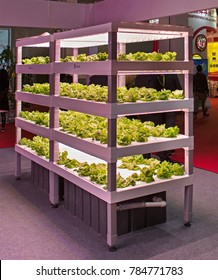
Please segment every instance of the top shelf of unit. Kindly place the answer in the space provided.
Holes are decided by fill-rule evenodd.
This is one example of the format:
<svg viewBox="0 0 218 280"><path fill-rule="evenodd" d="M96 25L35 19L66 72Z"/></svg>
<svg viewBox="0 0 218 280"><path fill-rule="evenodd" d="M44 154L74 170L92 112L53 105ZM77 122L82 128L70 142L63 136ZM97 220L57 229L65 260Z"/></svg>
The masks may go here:
<svg viewBox="0 0 218 280"><path fill-rule="evenodd" d="M192 29L182 26L177 26L157 24L145 23L139 22L137 23L109 23L96 26L92 26L84 28L55 33L52 35L45 33L39 36L26 38L23 38L17 41L17 46L32 47L49 47L49 43L53 41L60 41L60 48L79 48L97 46L108 45L109 39L108 32L117 32L117 43L130 43L151 41L173 39L182 38L187 37L192 35Z"/></svg>
<svg viewBox="0 0 218 280"><path fill-rule="evenodd" d="M16 43L16 47L49 47L49 43L53 41L53 35L52 35L47 32L46 32L42 34L37 36L23 38L17 39Z"/></svg>

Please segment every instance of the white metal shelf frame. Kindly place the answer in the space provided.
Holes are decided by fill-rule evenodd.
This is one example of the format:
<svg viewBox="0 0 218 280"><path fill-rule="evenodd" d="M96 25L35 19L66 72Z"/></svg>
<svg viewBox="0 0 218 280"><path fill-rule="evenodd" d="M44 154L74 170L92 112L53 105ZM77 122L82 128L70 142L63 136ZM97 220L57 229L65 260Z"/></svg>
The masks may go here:
<svg viewBox="0 0 218 280"><path fill-rule="evenodd" d="M141 23L131 24L119 24L108 24L63 32L43 37L33 37L18 41L17 48L17 115L18 117L21 107L21 102L27 100L34 103L50 107L50 132L43 128L38 128L32 124L25 125L25 121L17 119L17 144L21 136L21 128L27 128L33 132L37 132L50 137L50 157L49 161L50 179L50 191L49 195L50 201L54 204L58 203L58 184L57 175L64 176L75 182L75 178L70 175L55 164L58 156L58 141L65 143L69 145L71 139L59 132L59 108L71 109L81 105L81 111L88 113L94 113L95 109L100 108L100 115L103 114L108 118L108 147L96 155L98 156L102 153L108 155L104 158L108 163L108 185L107 198L108 232L107 241L110 246L115 245L117 241L116 226L116 203L125 199L129 199L145 194L143 190L138 192L123 190L122 196L116 188L116 165L117 157L133 154L142 150L147 152L155 148L158 150L164 150L170 147L166 143L161 147L160 143L144 145L136 149L131 147L129 150L124 148L118 149L116 143L116 119L119 114L143 113L147 105L148 110L157 111L177 110L182 109L185 113L185 138L177 141L173 141L170 146L174 148L184 147L185 151L185 171L186 175L185 179L180 181L179 185L185 187L184 204L184 221L188 223L192 221L192 216L193 168L192 164L193 158L193 112L192 89L191 77L192 73L191 52L191 40L192 32L190 28L161 25L154 25ZM118 75L133 74L154 73L181 73L185 75L185 94L186 99L182 101L172 101L171 106L167 106L171 103L163 102L154 102L155 105L147 104L116 104L116 97L117 79ZM131 37L132 42L142 40L156 40L180 38L184 38L184 61L166 62L120 62L116 60L117 56L117 46L130 42L129 41ZM92 110L89 102L79 100L65 101L59 94L60 73L73 74L75 75L82 74L108 75L108 104L99 104L92 102L93 109ZM108 53L109 57L108 61L103 62L73 63L60 63L60 51L62 47L72 48L76 54L76 48L83 47L85 42L87 47L103 45L108 45ZM21 92L21 73L50 74L50 97L36 96L30 98L30 94ZM22 46L50 46L50 63L47 65L22 65ZM27 152L22 152L22 147L16 146L17 162L15 174L18 178L21 173L20 158L21 154L26 156L32 158ZM158 189L163 190L167 189L166 183L163 188L161 187L156 189L154 184L148 188L146 194L154 193ZM79 144L83 143L82 139L75 138L75 146L79 148ZM94 191L96 196L101 197L98 189ZM169 186L177 185L171 180ZM90 150L89 143L86 149L86 153ZM92 143L94 150L98 146Z"/></svg>

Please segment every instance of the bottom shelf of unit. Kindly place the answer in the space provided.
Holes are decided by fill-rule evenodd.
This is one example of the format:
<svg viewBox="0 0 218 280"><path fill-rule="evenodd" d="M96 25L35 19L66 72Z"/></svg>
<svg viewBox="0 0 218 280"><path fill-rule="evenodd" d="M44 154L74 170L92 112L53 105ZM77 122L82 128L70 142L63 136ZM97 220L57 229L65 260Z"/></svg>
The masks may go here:
<svg viewBox="0 0 218 280"><path fill-rule="evenodd" d="M110 192L104 189L102 185L99 185L92 182L86 177L82 177L78 176L75 172L62 166L55 164L57 163L50 162L46 159L38 156L32 151L24 146L16 145L15 150L19 153L33 161L38 164L71 182L77 185L81 188L108 203L112 204L139 197L150 195L159 192L167 191L171 189L178 188L183 188L186 186L193 184L193 175L174 176L173 178L167 179L157 179L156 181L149 183L137 183L134 187L118 188L116 191Z"/></svg>

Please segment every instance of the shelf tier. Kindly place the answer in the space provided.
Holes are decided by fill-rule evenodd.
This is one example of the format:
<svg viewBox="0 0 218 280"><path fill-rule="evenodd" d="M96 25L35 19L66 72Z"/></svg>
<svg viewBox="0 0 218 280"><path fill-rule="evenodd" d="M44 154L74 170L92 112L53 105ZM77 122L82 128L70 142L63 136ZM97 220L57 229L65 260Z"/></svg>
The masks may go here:
<svg viewBox="0 0 218 280"><path fill-rule="evenodd" d="M38 36L29 37L21 38L16 40L16 47L34 47L32 46L39 47L49 47L49 42L52 42L53 40L53 35L50 34L46 32Z"/></svg>
<svg viewBox="0 0 218 280"><path fill-rule="evenodd" d="M106 61L80 62L57 62L46 64L21 64L16 66L16 73L35 74L66 74L89 75L125 75L129 74L129 75L157 73L175 73L179 74L192 73L193 71L193 62L189 61L131 61L123 61L110 60Z"/></svg>
<svg viewBox="0 0 218 280"><path fill-rule="evenodd" d="M116 147L113 156L111 159L112 162L115 158L117 158L134 155L137 154L145 154L159 151L163 151L189 147L190 150L192 150L194 145L194 140L193 136L188 137L188 136L183 135L179 135L175 138L156 138L154 141L150 140L148 142L144 143L135 143L128 146L122 146Z"/></svg>
<svg viewBox="0 0 218 280"><path fill-rule="evenodd" d="M39 135L46 138L52 138L52 130L51 130L47 127L41 126L34 123L30 121L26 120L22 118L16 117L15 119L15 123L16 127L18 127L22 129L30 132L34 134Z"/></svg>
<svg viewBox="0 0 218 280"><path fill-rule="evenodd" d="M15 98L16 96L16 100L19 100L24 102L31 103L43 106L50 107L52 106L51 98L52 97L47 95L41 94L37 94L27 93L29 92L16 91Z"/></svg>
<svg viewBox="0 0 218 280"><path fill-rule="evenodd" d="M148 102L138 101L134 103L120 103L112 104L112 110L111 114L113 118L119 115L127 115L126 112L128 112L128 115L152 113L175 111L188 111L192 112L193 110L193 99L189 99L185 98L185 99L178 100L174 99L168 100L159 100L151 102Z"/></svg>
<svg viewBox="0 0 218 280"><path fill-rule="evenodd" d="M48 159L41 157L37 156L39 155L34 154L32 150L27 148L23 148L25 147L17 144L15 146L15 152L16 152L29 159L40 165L45 168L49 170L51 170L51 163Z"/></svg>
<svg viewBox="0 0 218 280"><path fill-rule="evenodd" d="M160 178L156 181L148 184L145 183L139 184L133 187L129 187L122 189L117 189L116 191L112 192L103 189L101 185L94 184L86 177L81 177L71 170L64 167L60 166L55 163L50 162L44 158L40 157L35 154L30 150L18 145L15 146L15 151L20 154L26 157L47 169L53 172L71 182L77 185L83 189L101 199L110 204L117 203L131 199L148 195L153 194L171 189L178 188L184 188L184 186L191 185L193 182L193 175L175 176L174 178L161 180Z"/></svg>
<svg viewBox="0 0 218 280"><path fill-rule="evenodd" d="M109 148L106 144L102 144L96 141L86 139L82 139L66 133L54 129L53 134L53 140L59 142L76 149L99 158L108 162L113 162L117 160L117 158L133 155L140 154L144 154L152 152L161 151L180 148L185 147L193 148L193 137L188 137L180 134L177 138L156 138L155 141L150 141L143 143L136 143L126 146L120 146Z"/></svg>
<svg viewBox="0 0 218 280"><path fill-rule="evenodd" d="M146 102L140 101L133 103L117 103L109 104L101 102L97 102L88 100L83 100L72 98L57 96L50 96L39 94L35 94L24 92L16 91L16 99L22 101L49 107L59 107L59 108L71 110L104 117L107 118L115 118L120 115L127 115L126 112L130 115L155 112L160 112L173 110L178 111L184 110L193 111L193 99L171 100L160 100L153 102Z"/></svg>
<svg viewBox="0 0 218 280"><path fill-rule="evenodd" d="M65 63L61 62L53 62L53 70L55 74L62 73L66 74L95 75L117 75L115 74L126 75L128 74L133 75L139 74L162 73L178 73L176 74L184 73L182 74L188 73L192 73L193 69L193 63L190 61L145 61L147 62L139 61L120 61L113 60L109 61L105 61L83 62L69 62Z"/></svg>
<svg viewBox="0 0 218 280"><path fill-rule="evenodd" d="M148 113L157 112L155 113L166 111L176 111L186 110L193 111L193 103L192 99L173 100L161 101L161 100L153 102L146 102L140 101L133 103L117 103L109 104L100 102L96 102L87 100L82 100L71 98L57 96L53 96L53 106L61 108L80 112L88 114L91 114L104 117L109 119L114 118L120 115L129 115L144 114ZM125 113L128 112L128 114Z"/></svg>
<svg viewBox="0 0 218 280"><path fill-rule="evenodd" d="M137 186L126 188L121 189L117 189L117 191L111 193L110 201L108 203L112 204L144 196L153 194L178 188L184 189L184 186L188 186L193 184L193 175L185 175L183 176L179 176L172 179L159 180L145 185L143 186Z"/></svg>
<svg viewBox="0 0 218 280"><path fill-rule="evenodd" d="M107 162L114 162L118 158L135 154L144 154L152 152L161 151L172 149L176 149L184 147L188 147L193 150L193 136L178 135L176 138L149 138L148 142L141 143L135 142L127 146L120 146L109 148L106 144L102 144L99 142L86 139L79 138L70 134L57 130L49 129L45 127L37 125L32 122L16 117L16 126L28 131L34 134L42 136L50 139L64 144L70 147L74 148L91 155L106 161Z"/></svg>
<svg viewBox="0 0 218 280"><path fill-rule="evenodd" d="M47 75L52 74L52 70L53 68L52 63L48 63L50 64L17 64L16 67L16 73L25 74L45 74Z"/></svg>
<svg viewBox="0 0 218 280"><path fill-rule="evenodd" d="M146 62L140 61L116 61L117 65L116 67L119 75L120 74L147 74L158 73L175 74L179 74L192 73L193 71L193 62L191 61L144 61Z"/></svg>
<svg viewBox="0 0 218 280"><path fill-rule="evenodd" d="M89 75L115 75L117 74L116 61L111 61L107 60L109 61L103 61L83 62L54 62L53 65L53 72L56 74L68 74Z"/></svg>
<svg viewBox="0 0 218 280"><path fill-rule="evenodd" d="M55 173L69 181L77 185L83 189L101 199L110 204L118 203L124 201L141 197L172 189L179 188L183 189L187 185L191 185L193 182L193 175L187 175L175 177L172 179L159 180L152 183L147 184L143 184L137 185L133 187L128 187L111 192L102 189L102 186L94 184L89 180L85 178L77 176L65 168L57 165L58 164L53 164L52 169Z"/></svg>

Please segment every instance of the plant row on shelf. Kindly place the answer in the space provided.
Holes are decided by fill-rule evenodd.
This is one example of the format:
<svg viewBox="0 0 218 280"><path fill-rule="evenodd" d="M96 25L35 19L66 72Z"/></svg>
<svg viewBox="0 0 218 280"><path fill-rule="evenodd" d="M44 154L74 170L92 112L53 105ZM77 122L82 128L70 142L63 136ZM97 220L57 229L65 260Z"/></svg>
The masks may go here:
<svg viewBox="0 0 218 280"><path fill-rule="evenodd" d="M107 127L108 129L108 122L106 118L73 111L69 110L67 111L63 111L59 110L59 120L60 130L65 132L76 136L80 138L84 138L93 140L101 142L99 143L107 144L108 138ZM164 124L155 126L153 122L149 121L145 122L142 122L138 119L130 119L126 117L119 117L117 120L117 144L122 146L131 144L133 142L147 142L149 137L156 137L173 138L178 136L179 132L178 126L170 127L166 128ZM49 124L49 113L45 112L33 111L32 112L26 111L20 111L20 117L33 122L39 125L45 125L47 128Z"/></svg>
<svg viewBox="0 0 218 280"><path fill-rule="evenodd" d="M175 52L167 52L163 53L155 52L156 51L149 53L143 52L139 52L126 54L124 53L120 53L117 58L120 61L173 61L176 59L177 53ZM59 62L83 62L100 61L104 61L108 60L108 54L105 52L98 52L100 53L89 55L83 53L76 56L66 56L65 58L61 58ZM38 57L26 58L22 59L23 64L46 64L50 62L50 57L48 56L36 56Z"/></svg>
<svg viewBox="0 0 218 280"><path fill-rule="evenodd" d="M183 90L174 90L174 91L163 89L165 90L158 91L153 88L139 87L133 87L128 89L125 86L117 88L117 103L131 102L135 102L139 101L148 102L160 100L179 99L184 99L184 95ZM60 96L79 99L92 100L98 102L108 102L108 86L93 85L95 84L88 85L84 85L80 83L60 83ZM42 94L49 95L50 87L49 83L35 83L32 85L28 85L30 84L23 85L22 91L31 93L36 94Z"/></svg>
<svg viewBox="0 0 218 280"><path fill-rule="evenodd" d="M154 158L144 159L142 155L136 155L132 156L126 157L119 159L118 170L117 174L116 183L117 188L124 188L130 186L134 186L143 182L145 183L149 183L153 182L158 179L169 179L175 176L180 176L184 175L184 171L183 167L178 163L173 163L165 161L161 162ZM59 152L59 156L57 164L63 166L76 172L78 176L87 177L93 182L102 185L103 189L107 189L107 165L104 163L96 163L80 162L76 159L69 159L67 151ZM36 152L38 156L43 156L49 159L49 139L38 136L34 136L32 140L26 138L22 138L18 144L26 146L32 150ZM119 169L128 169L128 176L121 176Z"/></svg>

